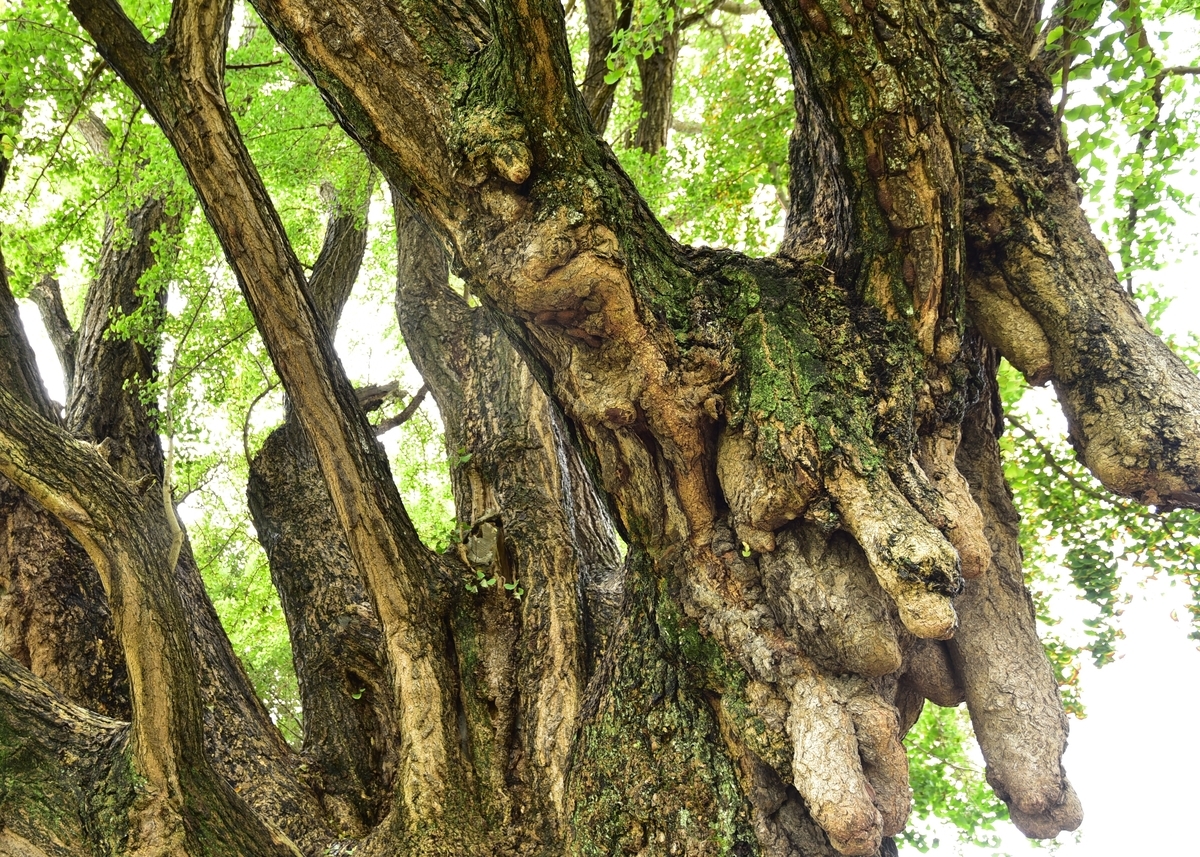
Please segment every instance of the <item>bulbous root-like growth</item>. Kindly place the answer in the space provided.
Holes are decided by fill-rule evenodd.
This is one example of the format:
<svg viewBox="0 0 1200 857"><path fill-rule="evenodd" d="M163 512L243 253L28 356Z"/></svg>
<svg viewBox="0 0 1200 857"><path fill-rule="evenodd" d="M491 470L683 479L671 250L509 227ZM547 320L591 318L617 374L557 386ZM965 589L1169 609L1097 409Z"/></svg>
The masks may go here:
<svg viewBox="0 0 1200 857"><path fill-rule="evenodd" d="M1025 832L1044 837L1079 825L1081 808L1060 767L1067 729L1022 579L1014 516L995 445L995 362L962 309L970 302L982 331L1032 375L1059 381L1086 461L1109 461L1115 361L1096 365L1073 321L1116 298L1063 289L1079 280L1044 260L1095 256L1059 162L1003 124L1012 115L1038 115L1047 99L1034 85L994 111L987 92L959 92L958 79L1029 82L1028 49L999 30L986 2L886 4L859 11L830 2L765 2L793 66L800 131L793 136L793 209L781 255L765 260L678 247L645 209L607 149L596 143L572 78L558 0L493 1L486 23L471 10L412 0L400 14L376 5L368 28L355 0L258 0L260 14L321 88L330 106L451 255L456 270L497 317L561 409L629 544L622 611L588 680L575 734L548 720L541 804L580 853L710 851L753 830L762 854L870 854L882 851L907 817L907 771L901 741L926 699L949 706L967 701L993 785ZM461 673L445 618L457 597L442 568L408 547L413 535L326 343L320 348L301 273L221 99L193 91L189 108L154 106L182 157L228 250L266 341L312 445L380 621L402 742L390 830L421 846L426 830L444 853L468 838L486 853L487 824L521 839L511 804L493 812L473 783L506 783L510 733L535 717L514 715L505 659L494 652ZM1191 447L1168 461L1135 439L1111 484L1141 497L1186 503L1198 489ZM141 48L121 71L151 100L155 57L133 34L110 34L109 62L121 69L120 45ZM1192 436L1196 387L1181 383L1169 439ZM986 38L1003 67L972 71L957 44ZM583 661L565 649L556 655L562 688L583 683ZM478 718L458 706L473 682L496 711ZM1002 286L1022 303L1014 321L979 286ZM1035 260L1010 237L1044 237ZM493 485L479 491L482 514L505 493ZM270 241L275 257L242 246L251 235ZM553 595L574 622L571 585ZM565 444L555 413L540 436ZM1037 327L1043 336L1023 351L1012 340ZM1163 472L1148 484L1131 484L1139 468ZM390 848L380 835L366 853Z"/></svg>

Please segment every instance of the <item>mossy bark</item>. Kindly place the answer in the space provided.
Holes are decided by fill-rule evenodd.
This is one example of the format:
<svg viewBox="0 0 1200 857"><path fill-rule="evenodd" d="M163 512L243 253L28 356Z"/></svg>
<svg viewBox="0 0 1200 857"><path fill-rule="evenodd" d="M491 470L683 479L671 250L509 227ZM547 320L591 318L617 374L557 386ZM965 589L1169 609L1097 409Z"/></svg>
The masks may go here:
<svg viewBox="0 0 1200 857"><path fill-rule="evenodd" d="M1084 458L1122 491L1178 504L1195 500L1195 383L1151 347L1146 378L1169 381L1166 394L1136 401L1129 424L1108 422L1119 367L1111 345L1144 341L1143 325L1112 292L1102 257L1082 220L1025 36L1010 31L988 3L850 4L781 0L766 5L793 66L798 129L792 143L792 208L781 252L768 259L679 247L655 221L595 130L573 80L558 0L496 0L486 6L258 0L256 8L393 185L398 201L401 324L448 422L464 541L458 556L435 557L420 547L351 388L337 364L302 272L220 94L229 4L177 3L166 39L148 45L114 2L72 4L105 56L146 103L180 155L245 292L315 459L380 630L398 751L389 811L360 844L360 854L889 854L908 813L907 765L900 739L925 702L969 704L995 787L1024 831L1042 837L1079 824L1079 806L1060 768L1064 721L1033 628L993 434L995 360L971 324L1031 373L1060 383ZM128 581L167 631L159 649L132 637L134 766L161 789L182 759L198 766L182 783L182 849L203 854L220 828L268 854L262 820L225 792L198 750L197 688L179 626L179 601L140 550L89 531L77 496L29 479L18 464L37 457L28 416L0 392L3 463L79 534L112 581ZM1141 429L1162 417L1176 446L1152 446ZM145 680L156 664L183 688L178 699ZM1116 319L1099 341L1074 326L1091 316ZM465 279L480 308L447 289L448 267ZM620 569L602 501L630 550ZM1020 725L1002 705L1020 675ZM113 483L130 521L148 514ZM1038 259L1022 251L1024 236L1047 241ZM61 439L55 450L84 461L87 453ZM974 38L990 48L969 56L956 46ZM1085 261L1074 272L1052 262L1057 254ZM1022 330L1043 338L1017 355ZM88 494L87 514L114 514Z"/></svg>

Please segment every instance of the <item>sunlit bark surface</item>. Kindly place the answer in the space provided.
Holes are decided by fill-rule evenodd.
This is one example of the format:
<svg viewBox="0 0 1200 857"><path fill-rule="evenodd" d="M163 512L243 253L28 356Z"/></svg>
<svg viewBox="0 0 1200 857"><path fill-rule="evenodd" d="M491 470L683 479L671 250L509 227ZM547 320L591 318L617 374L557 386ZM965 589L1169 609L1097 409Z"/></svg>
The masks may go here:
<svg viewBox="0 0 1200 857"><path fill-rule="evenodd" d="M1087 226L1024 18L983 0L885 4L764 1L793 69L796 116L786 237L771 258L680 246L660 227L599 137L613 94L590 73L576 89L558 0L386 4L359 0L256 0L256 9L391 184L398 238L398 320L447 426L462 543L437 556L421 545L329 337L348 278L330 289L305 277L221 94L230 3L176 2L166 37L149 44L113 0L71 8L174 145L229 259L287 392L291 416L260 454L250 494L289 620L306 708L305 778L242 778L220 751L236 742L203 712L200 676L217 669L184 611L188 590L158 558L169 540L163 508L137 494L135 478L51 425L35 394L0 393L0 471L71 531L99 571L129 674L131 717L125 763L149 790L125 800L132 853L286 853L356 845L358 854L889 855L910 811L904 737L925 704L968 705L994 788L1029 837L1075 829L1083 812L1061 766L1067 726L1023 582L1014 508L999 465L996 355L1059 390L1081 458L1110 489L1154 503L1196 506L1200 492L1200 394L1196 379L1147 331ZM5 660L5 696L38 713L43 748L123 731L40 699L41 687ZM652 154L664 138L671 111L650 82L669 88L674 46L640 64L649 106L635 143ZM594 53L605 48L628 4L587 3ZM62 761L47 751L29 762L40 777L61 777ZM295 760L280 741L262 757L283 770ZM449 287L452 269L481 306Z"/></svg>

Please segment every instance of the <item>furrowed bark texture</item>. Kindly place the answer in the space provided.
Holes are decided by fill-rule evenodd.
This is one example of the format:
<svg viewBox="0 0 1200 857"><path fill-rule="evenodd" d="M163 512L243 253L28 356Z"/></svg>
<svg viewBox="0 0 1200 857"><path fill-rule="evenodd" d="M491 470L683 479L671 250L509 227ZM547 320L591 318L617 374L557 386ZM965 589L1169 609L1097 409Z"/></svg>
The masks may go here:
<svg viewBox="0 0 1200 857"><path fill-rule="evenodd" d="M130 829L122 850L130 855L203 853L219 842L247 854L296 854L257 818L210 765L204 751L201 701L196 664L181 600L171 570L164 566L171 539L162 507L153 492L147 500L106 463L95 448L70 438L63 430L37 417L4 390L0 390L0 473L53 513L88 553L103 583L129 674L132 715L130 731L132 770L145 781L129 812Z"/></svg>
<svg viewBox="0 0 1200 857"><path fill-rule="evenodd" d="M409 350L436 398L445 426L457 510L464 531L460 550L468 575L458 593L455 638L462 678L462 707L471 732L472 762L491 830L511 838L512 848L533 853L562 853L573 827L566 790L567 767L586 685L609 641L621 597L620 559L610 518L600 502L563 419L491 313L468 303L449 289L445 252L404 200L395 199L398 258L397 314Z"/></svg>
<svg viewBox="0 0 1200 857"><path fill-rule="evenodd" d="M129 724L100 716L73 704L6 655L0 654L0 853L14 857L74 857L81 854L117 854L129 831L128 814L136 799L136 782L129 762Z"/></svg>
<svg viewBox="0 0 1200 857"><path fill-rule="evenodd" d="M314 451L291 408L284 423L271 434L251 463L247 493L256 531L265 550L288 624L303 713L303 755L311 781L338 834L360 840L378 823L388 806L397 753L392 695L387 682L382 633L323 480ZM354 285L366 246L366 211L335 208L309 286L326 338L331 344L340 313Z"/></svg>
<svg viewBox="0 0 1200 857"><path fill-rule="evenodd" d="M994 356L967 333L970 321L1030 376L1058 383L1083 460L1112 486L1156 504L1195 504L1197 383L1146 336L1085 225L1023 17L980 1L869 5L771 0L765 4L792 64L798 132L791 143L792 207L781 252L768 260L677 246L654 219L594 131L607 96L594 79L575 89L558 0L494 0L490 3L258 0L254 5L403 199L398 211L401 324L445 416L464 540L459 564L421 548L283 232L220 94L229 4L176 3L166 39L148 45L112 0L71 4L107 60L135 89L179 153L241 284L321 473L380 628L397 746L391 809L361 845L361 853L889 854L908 814L907 764L900 741L925 702L969 705L994 786L1026 834L1045 837L1078 825L1081 809L1060 767L1066 729L1023 586L1014 523L993 440ZM187 680L170 587L147 586L167 634L158 650L125 641L133 691L133 759L155 784L192 758L208 788L190 684L177 699L140 683L149 659ZM115 563L78 516L76 494L44 490L18 464L26 416L1 392L5 474L41 494L115 580L158 581L144 565ZM584 463L630 549L620 572ZM446 288L446 259L484 305L474 309ZM382 804L371 795L346 811L365 827ZM147 747L158 716L173 726L157 755ZM593 60L611 45L611 26L594 27ZM230 800L230 827L259 836ZM119 632L127 607L107 583ZM335 592L313 623L333 619ZM346 783L384 765L373 758ZM520 604L500 584L525 588Z"/></svg>
<svg viewBox="0 0 1200 857"><path fill-rule="evenodd" d="M1008 23L984 4L949 4L942 28L946 65L958 79L972 83L962 87L962 103L970 106L958 131L963 139L971 313L990 341L1035 383L1053 382L1068 421L1071 439L1082 462L1112 491L1163 507L1200 507L1200 382L1151 330L1117 280L1105 251L1090 230L1079 205L1077 175L1053 116L1048 79L1008 37Z"/></svg>
<svg viewBox="0 0 1200 857"><path fill-rule="evenodd" d="M383 629L392 689L402 738L393 807L386 825L394 833L430 849L458 853L478 833L477 806L465 784L453 699L455 680L445 628L444 568L420 543L403 507L378 444L306 295L304 275L220 93L230 4L175 4L168 39L152 46L146 42L116 3L106 3L71 6L111 64L134 89L176 149L241 286L295 411L311 442L355 561L363 574Z"/></svg>
<svg viewBox="0 0 1200 857"><path fill-rule="evenodd" d="M106 462L143 497L153 496L163 474L163 454L157 430L141 394L156 375L157 327L161 296L142 297L140 282L156 263L151 245L160 230L176 228L162 200L150 200L128 214L124 237L115 240L110 226L94 282L89 286L80 330L70 336L75 372L66 423L75 437L94 443ZM7 525L8 595L3 601L8 651L71 699L110 716L130 717L125 659L97 572L82 550L49 515L28 501L15 504ZM313 849L329 838L314 800L297 778L295 764L233 652L213 608L185 538L174 580L190 620L187 627L199 666L207 752L225 778L249 801L279 823L298 842ZM150 315L143 340L113 332L114 321L140 312Z"/></svg>

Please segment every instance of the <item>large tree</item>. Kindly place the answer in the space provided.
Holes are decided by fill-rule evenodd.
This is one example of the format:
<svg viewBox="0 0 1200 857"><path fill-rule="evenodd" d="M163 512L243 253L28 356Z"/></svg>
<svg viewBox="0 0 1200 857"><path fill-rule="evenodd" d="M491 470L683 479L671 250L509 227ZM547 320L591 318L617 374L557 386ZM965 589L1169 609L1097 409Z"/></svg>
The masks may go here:
<svg viewBox="0 0 1200 857"><path fill-rule="evenodd" d="M111 0L72 0L69 9L95 44L94 79L115 72L161 129L222 249L286 393L286 418L250 463L249 505L287 618L304 717L299 751L279 739L217 623L175 511L173 423L186 373L158 356L163 314L171 243L188 206L159 187L129 198L124 228L110 225L78 333L51 281L36 292L73 383L65 415L43 392L6 281L0 286L0 514L25 528L1 545L25 596L4 607L0 691L0 849L16 854L658 854L869 855L893 851L911 804L904 738L926 703L968 706L992 787L1026 835L1046 838L1079 825L1082 810L1061 766L1067 724L1024 583L1016 514L1000 463L999 356L1036 383L1054 383L1078 458L1110 491L1159 507L1200 507L1200 382L1147 327L1084 218L1048 75L1065 51L1050 51L1030 3L989 0L898 3L763 2L792 74L786 227L769 257L680 244L655 217L603 137L623 65L640 80L637 114L624 142L653 160L668 140L681 41L716 8L644 3L637 31L630 2L588 2L587 75L578 87L559 0L379 1L255 0L253 9L391 188L399 327L447 426L460 544L441 554L423 546L367 417L390 391L353 388L334 351L334 328L363 260L366 189L328 186L325 245L307 272L240 129L227 75L233 0L177 0L165 16ZM4 115L19 118L28 105L9 87ZM160 414L149 413L145 390L161 391ZM93 128L100 155L118 145ZM89 645L61 643L59 625Z"/></svg>

